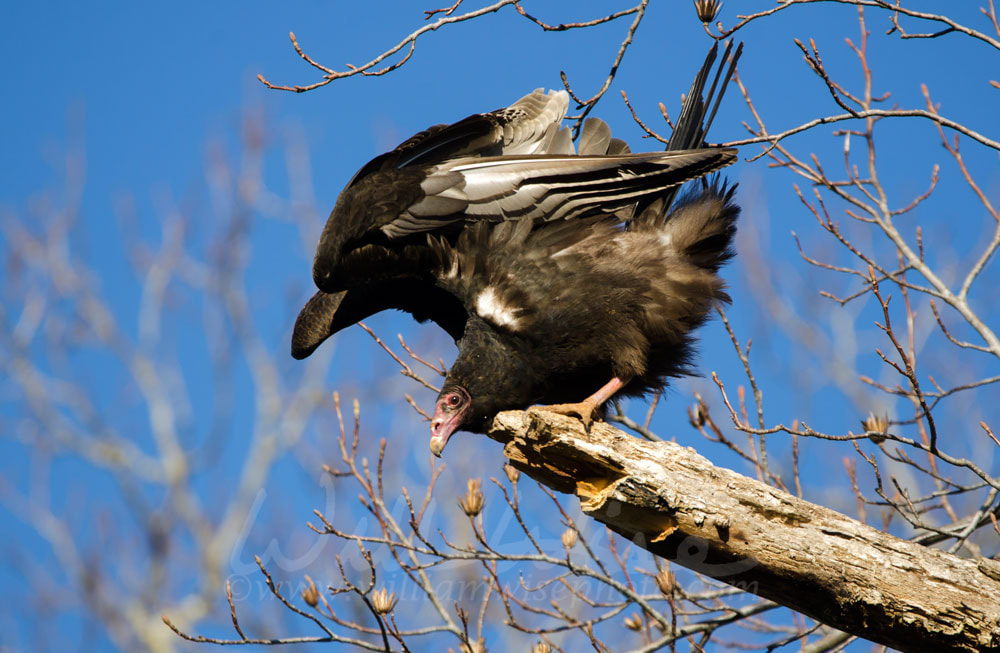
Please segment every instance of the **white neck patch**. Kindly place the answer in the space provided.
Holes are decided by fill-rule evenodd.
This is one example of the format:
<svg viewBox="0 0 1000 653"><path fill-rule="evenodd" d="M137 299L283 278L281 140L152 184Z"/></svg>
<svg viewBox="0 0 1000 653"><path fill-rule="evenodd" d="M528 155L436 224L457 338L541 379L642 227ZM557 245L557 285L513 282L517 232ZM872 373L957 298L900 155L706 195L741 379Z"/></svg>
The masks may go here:
<svg viewBox="0 0 1000 653"><path fill-rule="evenodd" d="M497 325L516 330L518 322L516 315L520 309L504 304L492 286L487 286L479 295L476 300L476 312L480 317Z"/></svg>

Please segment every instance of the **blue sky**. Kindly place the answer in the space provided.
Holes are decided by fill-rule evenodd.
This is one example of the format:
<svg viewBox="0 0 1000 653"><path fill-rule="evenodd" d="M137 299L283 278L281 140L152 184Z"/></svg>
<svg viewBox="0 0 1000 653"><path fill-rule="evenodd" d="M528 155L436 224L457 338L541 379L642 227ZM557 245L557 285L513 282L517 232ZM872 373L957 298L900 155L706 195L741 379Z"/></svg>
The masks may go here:
<svg viewBox="0 0 1000 653"><path fill-rule="evenodd" d="M0 219L29 225L40 200L65 201L67 152L84 176L73 243L95 274L95 282L130 338L141 338L136 315L143 291L122 249L122 206L133 205L141 238L159 244L165 215L188 212L199 252L219 226L205 169L215 156L236 157L245 125L256 125L265 141L262 180L281 199L291 192L283 148L297 142L307 149L315 204L306 208L316 236L345 181L367 160L428 125L503 106L537 87L559 88L563 70L580 94L589 95L601 84L627 25L622 21L583 31L547 34L510 10L423 36L411 61L385 77L344 79L304 95L267 90L255 79L259 73L278 84L310 84L320 77L294 53L287 36L292 30L311 57L337 69L365 62L421 25L423 5L391 1L373 11L365 3L231 2L172 4L34 2L0 6L0 54L6 63L0 136ZM817 297L816 285L844 294L853 289L840 278L819 276L799 259L788 232L796 230L810 251L842 258L795 199L791 175L744 160L758 151L748 147L730 174L741 183L745 208L740 247L755 247L783 296L842 348L847 332L858 331L857 369L881 378L871 345L878 342L871 303L836 311ZM840 113L791 40L815 37L830 71L856 89L861 77L843 37L858 38L856 13L834 4L787 12L742 31L746 45L740 71L771 129L787 128L822 114ZM741 339L753 338L770 421L787 423L798 416L831 433L856 429L862 416L816 362L825 356L785 337L752 289L754 273L744 251L727 273L735 300L729 315ZM926 81L944 113L990 135L998 108L997 92L966 73L993 66L995 51L959 38L906 41L885 37L885 17L868 17L878 92L890 89L900 106L924 107L919 85ZM618 92L623 89L648 123L657 122L656 102L663 101L673 116L710 43L686 3L653 2L613 86L595 112L639 150L643 145ZM280 374L299 379L305 368L285 356L294 314L311 292L310 247L291 223L255 215L246 275L251 288L250 306L264 349L278 359ZM404 387L428 410L434 395L399 382L392 364L358 328L327 345L335 362L317 389L366 396L373 438L383 435L412 449L414 464L404 473L412 487L427 481L426 428L397 397ZM114 478L56 454L52 477L35 475L45 462L12 437L0 441L3 478L24 494L48 483L53 505L80 514L69 530L94 548L101 540L91 514L126 520ZM178 289L178 310L159 355L175 358L187 382L187 427L192 442L202 446L216 433L209 423L221 391L211 375L212 346L199 336L201 310L190 290ZM953 167L943 172L937 197L916 213L928 242L947 245L940 264L959 268L990 228ZM96 404L143 448L151 446L148 422L122 367L84 349L60 369L92 391ZM882 180L902 203L926 186L931 165L943 156L931 126L914 120L885 127L879 149L891 161ZM292 454L270 474L262 510L289 531L300 530L323 493ZM688 426L684 411L696 390L718 404L711 382L704 378L679 383L669 391L653 426L727 467L750 470L722 447L710 447ZM823 443L803 443L806 497L849 512L853 506L839 461L854 452ZM210 505L236 472L254 415L240 410L217 430L225 434L220 467L199 477L196 487ZM717 320L703 331L699 368L739 383L740 366ZM393 314L371 320L389 342L398 331L448 361L455 351L444 336ZM484 461L480 476L499 475L501 450L480 438L458 437L448 448L458 461ZM42 565L54 562L44 541L1 507L3 539L13 551L38 551ZM750 116L734 87L713 126L712 141L741 139ZM971 401L955 409L967 417L953 431L958 452L975 453L971 438L977 421L995 416L994 401ZM610 4L590 1L525 7L552 23L600 16ZM995 373L995 361L952 361L945 354L929 356L932 372L953 381ZM70 608L58 622L58 635L91 642L96 649L113 650L114 644ZM23 421L22 400L13 384L0 383L0 427L13 434ZM826 128L794 140L798 152L836 158L844 145ZM996 156L969 147L962 151L994 198L1000 185ZM986 316L996 319L996 271L988 267L973 297ZM0 566L5 605L16 605L26 577L14 562ZM245 361L234 361L233 404L250 407L256 399L245 377ZM31 650L31 629L0 621L15 650ZM982 26L971 3L955 17ZM34 354L46 369L57 369L36 343ZM308 436L330 451L313 424ZM250 537L265 546L272 534L254 533ZM775 446L776 456L788 459L787 443ZM286 546L308 546L299 532ZM731 25L735 8L726 6L722 17ZM388 407L375 400L395 392ZM447 484L464 486L457 475Z"/></svg>

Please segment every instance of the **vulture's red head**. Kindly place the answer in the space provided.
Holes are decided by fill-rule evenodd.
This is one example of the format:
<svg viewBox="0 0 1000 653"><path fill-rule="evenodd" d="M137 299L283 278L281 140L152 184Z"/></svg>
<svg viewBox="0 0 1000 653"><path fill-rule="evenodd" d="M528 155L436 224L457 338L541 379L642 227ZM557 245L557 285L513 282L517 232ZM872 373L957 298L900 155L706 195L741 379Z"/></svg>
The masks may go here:
<svg viewBox="0 0 1000 653"><path fill-rule="evenodd" d="M459 430L475 433L486 433L495 415L504 410L526 407L537 402L536 378L540 370L543 375L549 369L511 344L510 336L489 325L474 313L466 320L464 333L459 340L459 354L450 368L436 402L431 424L430 446L432 453L439 456L453 433Z"/></svg>
<svg viewBox="0 0 1000 653"><path fill-rule="evenodd" d="M469 394L463 387L453 385L443 388L437 400L433 417L431 423L431 434L430 447L433 454L439 457L452 434L461 427L467 420L472 402Z"/></svg>

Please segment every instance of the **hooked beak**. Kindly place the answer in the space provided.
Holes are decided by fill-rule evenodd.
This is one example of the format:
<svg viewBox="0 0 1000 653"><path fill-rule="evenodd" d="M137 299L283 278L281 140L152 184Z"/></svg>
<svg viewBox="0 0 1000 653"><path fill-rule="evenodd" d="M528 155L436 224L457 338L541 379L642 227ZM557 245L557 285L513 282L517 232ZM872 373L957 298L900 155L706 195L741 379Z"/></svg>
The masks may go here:
<svg viewBox="0 0 1000 653"><path fill-rule="evenodd" d="M437 407L431 423L431 436L429 444L431 452L437 457L441 457L443 450L451 436L457 428L460 417L460 413L446 413L442 408Z"/></svg>

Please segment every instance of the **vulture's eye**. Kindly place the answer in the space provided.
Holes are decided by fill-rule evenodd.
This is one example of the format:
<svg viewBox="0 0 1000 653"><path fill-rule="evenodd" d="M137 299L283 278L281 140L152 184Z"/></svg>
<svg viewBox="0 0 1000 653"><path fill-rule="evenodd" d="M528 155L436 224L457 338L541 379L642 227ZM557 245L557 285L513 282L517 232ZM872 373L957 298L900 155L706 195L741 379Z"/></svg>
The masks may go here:
<svg viewBox="0 0 1000 653"><path fill-rule="evenodd" d="M446 399L448 405L452 407L458 406L461 400L458 394L450 394Z"/></svg>

